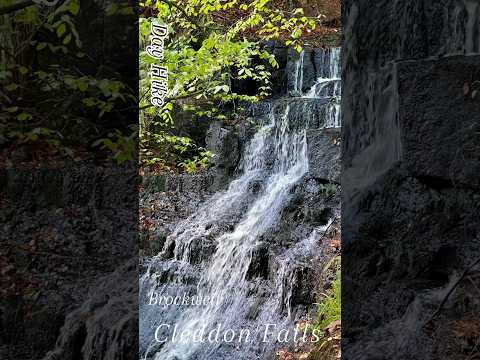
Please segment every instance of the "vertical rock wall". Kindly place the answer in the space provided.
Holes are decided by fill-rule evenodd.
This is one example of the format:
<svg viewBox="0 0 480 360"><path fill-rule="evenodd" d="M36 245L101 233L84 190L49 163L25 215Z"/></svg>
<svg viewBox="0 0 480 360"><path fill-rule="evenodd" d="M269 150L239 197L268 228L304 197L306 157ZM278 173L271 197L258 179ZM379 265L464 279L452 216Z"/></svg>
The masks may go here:
<svg viewBox="0 0 480 360"><path fill-rule="evenodd" d="M343 9L344 29L343 70L343 172L342 176L343 206L342 228L343 244L343 317L343 359L463 359L479 351L473 346L479 335L471 330L480 313L478 268L475 264L480 255L479 222L480 98L477 92L480 74L480 2L470 0L441 0L437 1L345 0Z"/></svg>

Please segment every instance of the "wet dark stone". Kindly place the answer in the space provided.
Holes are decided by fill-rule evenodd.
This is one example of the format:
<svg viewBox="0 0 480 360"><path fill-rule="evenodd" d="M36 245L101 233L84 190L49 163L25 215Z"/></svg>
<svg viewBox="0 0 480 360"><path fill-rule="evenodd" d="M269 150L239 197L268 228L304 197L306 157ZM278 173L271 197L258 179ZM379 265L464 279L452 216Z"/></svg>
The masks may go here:
<svg viewBox="0 0 480 360"><path fill-rule="evenodd" d="M254 248L252 252L252 259L247 272L247 278L251 279L259 277L266 279L268 277L269 267L269 254L268 247L265 243L261 243Z"/></svg>
<svg viewBox="0 0 480 360"><path fill-rule="evenodd" d="M403 149L403 160L414 176L433 182L437 179L438 186L445 188L457 186L461 184L468 187L480 188L480 142L478 136L480 129L480 97L472 97L474 87L464 95L464 84L471 84L471 79L480 79L480 56L470 56L468 57L456 57L418 62L404 62L398 66L398 81L400 101L399 123L401 144ZM456 144L455 148L446 144Z"/></svg>
<svg viewBox="0 0 480 360"><path fill-rule="evenodd" d="M304 268L300 267L294 270L295 273L293 278L292 285L292 292L291 305L295 307L299 305L310 305L315 302L316 294L313 290L312 284L315 284L314 277L314 271L307 267Z"/></svg>
<svg viewBox="0 0 480 360"><path fill-rule="evenodd" d="M261 192L264 186L263 183L263 181L259 180L254 180L256 181L252 181L249 185L249 190L253 195L257 194Z"/></svg>
<svg viewBox="0 0 480 360"><path fill-rule="evenodd" d="M307 154L309 161L309 172L310 176L316 179L321 179L329 182L338 183L340 180L340 170L341 166L340 161L340 152L341 148L339 139L340 135L339 129L324 129L320 130L309 130L307 133Z"/></svg>
<svg viewBox="0 0 480 360"><path fill-rule="evenodd" d="M191 264L196 265L209 260L215 252L216 248L215 240L203 237L199 237L192 240L191 247L191 255L189 260Z"/></svg>
<svg viewBox="0 0 480 360"><path fill-rule="evenodd" d="M215 122L210 127L206 136L206 141L207 147L215 156L209 161L212 166L210 173L213 174L214 187L218 189L226 186L238 164L240 157L240 148L239 137L233 129L227 129L219 122Z"/></svg>
<svg viewBox="0 0 480 360"><path fill-rule="evenodd" d="M444 297L442 291L458 274L464 272L480 255L478 243L480 209L479 204L479 142L478 131L480 103L472 85L479 75L479 2L450 0L395 2L384 0L376 1L374 7L369 0L345 0L343 8L344 32L342 109L343 113L342 146L342 311L342 358L359 360L379 358L398 359L462 359L467 355L453 334L452 324L480 311L477 293L469 281L461 281L436 313Z"/></svg>

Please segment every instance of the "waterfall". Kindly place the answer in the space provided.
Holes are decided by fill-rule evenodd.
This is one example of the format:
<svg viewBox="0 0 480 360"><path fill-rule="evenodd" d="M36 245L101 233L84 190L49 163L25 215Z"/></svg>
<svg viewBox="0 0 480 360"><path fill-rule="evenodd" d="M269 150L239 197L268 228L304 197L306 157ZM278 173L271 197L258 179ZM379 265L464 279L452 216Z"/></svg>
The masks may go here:
<svg viewBox="0 0 480 360"><path fill-rule="evenodd" d="M248 276L258 249L275 228L296 184L308 173L309 165L306 132L309 127L325 127L338 126L338 120L330 118L330 100L334 94L323 100L313 94L308 97L279 99L262 105L265 110L256 117L258 129L243 151L239 167L239 177L231 182L227 189L212 196L192 216L180 223L166 241L163 250L155 257L147 261L146 271L140 278L140 345L144 358L159 360L185 360L189 359L208 360L232 358L243 360L256 359L274 349L275 343L253 341L242 343L225 341L221 342L202 341L205 335L224 328L225 333L250 335L254 340L261 336L260 324L276 324L280 327L293 327L291 299L297 269L309 265L311 254L326 227L315 228L304 240L283 251L276 260L277 271L275 278L260 282ZM165 306L152 305L152 299L157 299L155 294L175 298L206 300L201 305L179 306L172 304ZM338 57L331 55L325 65L331 81L336 81ZM314 112L318 112L312 101L324 109L322 123L314 125ZM303 82L302 68L299 64L296 84ZM179 336L172 340L172 331ZM257 309L254 317L251 309ZM301 112L302 107L311 109ZM159 342L159 338L170 341ZM317 88L323 78L317 81ZM259 191L251 191L256 186Z"/></svg>
<svg viewBox="0 0 480 360"><path fill-rule="evenodd" d="M340 69L340 48L333 48L325 52L323 59L321 68L322 68L321 76L317 80L315 84L311 88L305 95L306 98L329 98L327 121L327 127L340 127L341 125L340 121L341 117L340 108L341 86Z"/></svg>
<svg viewBox="0 0 480 360"><path fill-rule="evenodd" d="M306 51L302 50L299 55L299 59L295 62L295 66L294 87L294 93L297 94L302 93L303 85L303 74L304 62L305 52Z"/></svg>

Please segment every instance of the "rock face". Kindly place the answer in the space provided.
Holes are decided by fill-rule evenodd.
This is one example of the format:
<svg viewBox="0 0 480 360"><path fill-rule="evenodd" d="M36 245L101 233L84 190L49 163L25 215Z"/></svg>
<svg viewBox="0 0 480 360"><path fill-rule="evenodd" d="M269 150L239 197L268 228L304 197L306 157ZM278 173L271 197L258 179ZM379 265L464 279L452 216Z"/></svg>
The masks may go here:
<svg viewBox="0 0 480 360"><path fill-rule="evenodd" d="M106 277L138 253L137 237L138 221L138 176L135 169L101 167L90 164L81 164L73 167L23 168L1 169L2 190L0 263L2 268L2 286L0 301L1 342L0 357L7 359L40 359L53 348L62 327L73 327L73 322L66 324L66 317L83 304L91 300L89 291L99 279ZM121 283L118 273L103 291L105 297L109 291L116 305L105 308L106 301L83 311L82 319L76 318L74 328L78 330L70 340L70 353L65 349L63 358L82 359L107 358L100 344L90 344L96 354L83 357L80 351L88 337L84 330L88 332L81 322L97 308L104 307L105 315L118 306L126 317L133 305L125 303L117 303L115 298L127 287L136 287L137 276L124 277L127 283ZM110 333L109 349L122 343L136 347L137 331L130 320L123 333L117 333L115 340ZM136 275L136 268L130 268L130 275ZM96 318L98 327L104 319ZM125 351L126 358L134 359Z"/></svg>
<svg viewBox="0 0 480 360"><path fill-rule="evenodd" d="M480 140L478 136L480 101L477 97L475 82L480 78L479 37L478 2L454 0L431 1L377 1L374 7L366 0L346 0L344 4L343 94L342 99L343 123L342 142L343 146L342 179L343 203L342 226L343 309L342 324L343 349L342 356L346 359L461 359L477 351L468 341L477 334L457 330L470 327L480 310L477 291L479 267L474 264L480 255L478 217L480 213L479 200L479 160Z"/></svg>
<svg viewBox="0 0 480 360"><path fill-rule="evenodd" d="M149 174L148 170L143 177L142 189L139 201L141 215L140 216L140 256L152 256L158 254L162 249L165 243L166 238L174 229L177 223L192 214L205 199L212 195L214 189L217 189L218 183L215 178L213 173L194 174L190 175L168 174Z"/></svg>
<svg viewBox="0 0 480 360"><path fill-rule="evenodd" d="M327 78L331 76L329 69L330 65L334 68L336 64L331 63L330 52L330 48L313 48L305 46L302 53L298 53L296 50L286 47L280 43L275 41L270 41L265 44L265 48L275 56L280 68L276 69L272 69L272 92L275 97L279 97L288 94L295 96L305 93L314 85L318 78Z"/></svg>
<svg viewBox="0 0 480 360"><path fill-rule="evenodd" d="M240 158L240 151L239 137L233 128L227 128L219 122L215 122L210 127L206 136L206 141L207 149L211 151L214 155L211 163L213 166L211 173L214 173L214 181L216 186L220 188L226 185L236 169Z"/></svg>
<svg viewBox="0 0 480 360"><path fill-rule="evenodd" d="M476 95L478 91L473 79L480 79L480 56L458 56L439 60L427 60L420 62L408 62L398 65L399 118L400 138L405 165L415 177L427 179L431 178L446 181L446 184L478 189L480 185L480 144L478 137L480 126L480 102Z"/></svg>
<svg viewBox="0 0 480 360"><path fill-rule="evenodd" d="M312 177L322 180L326 182L339 183L341 163L340 158L340 133L339 129L324 129L322 130L311 130L307 132L308 158L309 158L310 166L309 171Z"/></svg>

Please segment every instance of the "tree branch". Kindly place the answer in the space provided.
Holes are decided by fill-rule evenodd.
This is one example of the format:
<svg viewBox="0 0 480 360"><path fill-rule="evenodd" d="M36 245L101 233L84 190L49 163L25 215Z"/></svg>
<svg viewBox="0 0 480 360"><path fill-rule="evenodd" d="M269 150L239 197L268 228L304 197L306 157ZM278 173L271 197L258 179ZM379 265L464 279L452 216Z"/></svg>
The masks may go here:
<svg viewBox="0 0 480 360"><path fill-rule="evenodd" d="M180 11L189 22L193 24L200 30L201 30L202 26L197 22L195 18L191 16L181 7L175 3L169 0L160 0L160 2L164 2L165 3L171 7L174 7Z"/></svg>
<svg viewBox="0 0 480 360"><path fill-rule="evenodd" d="M1 7L0 8L0 15L3 15L11 13L25 8L29 6L34 5L34 1L32 0L21 0L17 2L12 4Z"/></svg>
<svg viewBox="0 0 480 360"><path fill-rule="evenodd" d="M468 268L464 270L464 271L451 287L434 313L429 319L426 323L425 321L424 326L430 323L441 311L450 296L461 282L468 274L474 267L480 263L480 258L477 258Z"/></svg>

